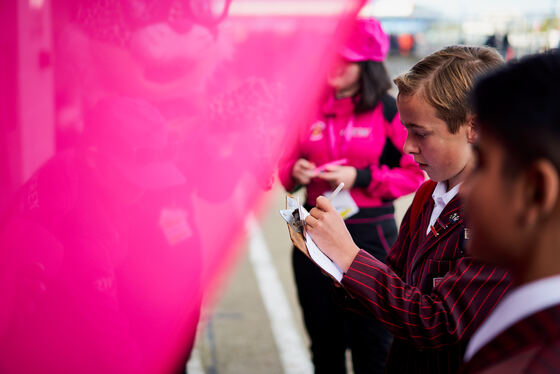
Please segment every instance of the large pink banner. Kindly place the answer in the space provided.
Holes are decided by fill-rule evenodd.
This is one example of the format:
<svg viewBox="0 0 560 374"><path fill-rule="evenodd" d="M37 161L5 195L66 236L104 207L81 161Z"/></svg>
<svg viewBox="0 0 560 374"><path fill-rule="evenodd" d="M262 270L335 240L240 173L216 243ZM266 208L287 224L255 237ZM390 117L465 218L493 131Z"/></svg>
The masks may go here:
<svg viewBox="0 0 560 374"><path fill-rule="evenodd" d="M301 126L307 126L322 90L325 74L362 1L312 0L232 0L19 0L1 2L0 117L1 140L0 153L0 373L159 373L182 372L192 347L202 299L212 293L216 280L232 263L249 215L258 208L275 177L277 163L298 138Z"/></svg>

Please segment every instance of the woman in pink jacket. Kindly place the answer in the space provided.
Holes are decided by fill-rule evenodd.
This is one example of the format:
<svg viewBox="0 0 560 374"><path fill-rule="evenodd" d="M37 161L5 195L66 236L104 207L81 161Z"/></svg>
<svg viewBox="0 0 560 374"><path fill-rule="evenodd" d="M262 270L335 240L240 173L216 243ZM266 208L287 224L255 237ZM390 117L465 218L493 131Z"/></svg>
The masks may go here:
<svg viewBox="0 0 560 374"><path fill-rule="evenodd" d="M424 179L424 175L410 155L404 155L402 150L407 134L399 119L394 98L387 94L391 84L383 63L389 47L389 40L376 19L363 19L356 22L353 33L340 53L339 62L328 77L332 93L322 108L320 116L301 140L297 152L280 169L280 179L287 191L292 191L301 186L307 186L307 210L314 206L316 198L344 181L345 187L334 203L346 220L347 227L357 245L383 261L397 237L397 228L394 216L393 199L414 192ZM376 320L350 311L332 298L333 288L330 280L298 250L293 250L294 273L306 328L311 340L312 357L316 373L346 373L345 348L351 348L354 373L382 373L391 339L389 332Z"/></svg>

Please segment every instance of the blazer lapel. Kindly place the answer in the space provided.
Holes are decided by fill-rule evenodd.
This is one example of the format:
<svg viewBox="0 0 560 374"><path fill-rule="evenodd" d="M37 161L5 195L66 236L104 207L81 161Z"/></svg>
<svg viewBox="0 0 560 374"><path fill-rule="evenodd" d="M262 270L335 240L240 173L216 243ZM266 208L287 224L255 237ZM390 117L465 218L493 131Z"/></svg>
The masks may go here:
<svg viewBox="0 0 560 374"><path fill-rule="evenodd" d="M427 237L423 240L418 241L419 246L410 267L411 272L420 264L422 263L425 256L429 254L430 250L441 240L447 237L455 228L463 223L462 202L458 196L455 196L446 206L440 215L438 220L434 226L437 235L431 230ZM423 230L426 230L425 225ZM425 232L419 234L424 234Z"/></svg>

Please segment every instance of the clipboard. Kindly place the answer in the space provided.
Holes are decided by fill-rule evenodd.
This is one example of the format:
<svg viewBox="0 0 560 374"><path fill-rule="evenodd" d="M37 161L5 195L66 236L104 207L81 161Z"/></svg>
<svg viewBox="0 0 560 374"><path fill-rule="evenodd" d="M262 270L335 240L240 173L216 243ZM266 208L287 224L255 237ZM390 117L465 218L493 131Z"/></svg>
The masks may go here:
<svg viewBox="0 0 560 374"><path fill-rule="evenodd" d="M303 220L309 213L299 204L299 200L292 195L287 194L286 199L286 208L287 209L281 212L282 217L286 220L291 241L294 245L299 250L318 266L320 267L323 272L335 280L339 283L341 282L343 275L342 270L332 261L326 256L314 242L310 235L304 231L301 233L297 231L287 220L286 210L293 212L293 209L298 209L300 213L300 216ZM297 201L297 207L294 206L294 200Z"/></svg>
<svg viewBox="0 0 560 374"><path fill-rule="evenodd" d="M312 259L307 248L303 234L298 232L288 223L286 223L288 228L290 238L295 247L299 250L310 259ZM286 209L289 209L289 198L294 198L293 195L288 194L286 197Z"/></svg>

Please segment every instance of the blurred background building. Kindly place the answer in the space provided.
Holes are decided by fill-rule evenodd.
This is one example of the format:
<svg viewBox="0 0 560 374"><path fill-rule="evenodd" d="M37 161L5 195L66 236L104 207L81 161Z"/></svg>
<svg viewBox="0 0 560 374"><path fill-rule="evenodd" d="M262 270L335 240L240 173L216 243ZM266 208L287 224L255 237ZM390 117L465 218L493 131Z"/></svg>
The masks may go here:
<svg viewBox="0 0 560 374"><path fill-rule="evenodd" d="M490 1L476 0L457 0L453 1L437 0L379 0L364 7L363 12L375 15L381 19L384 27L393 37L394 42L393 51L402 55L409 53L422 56L448 44L490 44L501 50L511 48L510 56L517 56L559 47L560 37L559 1L555 0L529 1L513 0L509 1L501 0Z"/></svg>

